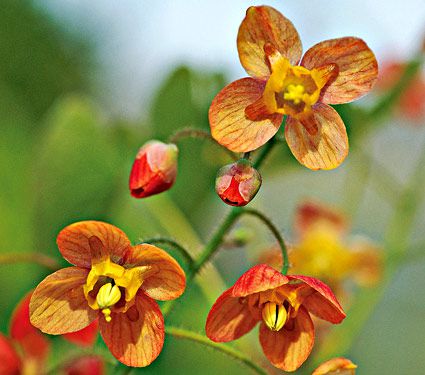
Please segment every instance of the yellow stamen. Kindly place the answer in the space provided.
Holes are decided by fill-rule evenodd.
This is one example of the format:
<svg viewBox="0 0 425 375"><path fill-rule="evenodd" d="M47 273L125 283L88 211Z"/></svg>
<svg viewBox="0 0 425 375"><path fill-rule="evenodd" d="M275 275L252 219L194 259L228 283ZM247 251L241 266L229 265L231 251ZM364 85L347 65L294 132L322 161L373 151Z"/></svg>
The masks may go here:
<svg viewBox="0 0 425 375"><path fill-rule="evenodd" d="M299 84L295 85L296 84L289 84L286 89L288 91L284 93L284 99L293 101L295 105L297 105L303 100L305 91L305 87Z"/></svg>
<svg viewBox="0 0 425 375"><path fill-rule="evenodd" d="M108 308L106 308L101 310L104 315L104 317L106 321L106 322L110 322L112 319L110 315L111 314L111 310Z"/></svg>
<svg viewBox="0 0 425 375"><path fill-rule="evenodd" d="M121 293L119 287L116 285L112 285L111 283L107 283L102 286L99 290L96 299L98 305L104 315L107 322L111 321L111 311L109 307L113 306L115 304L119 301L121 297Z"/></svg>
<svg viewBox="0 0 425 375"><path fill-rule="evenodd" d="M284 306L280 304L277 304L273 302L267 302L264 306L262 312L262 316L263 320L270 330L274 331L278 331L283 328L287 320L288 315L286 310Z"/></svg>

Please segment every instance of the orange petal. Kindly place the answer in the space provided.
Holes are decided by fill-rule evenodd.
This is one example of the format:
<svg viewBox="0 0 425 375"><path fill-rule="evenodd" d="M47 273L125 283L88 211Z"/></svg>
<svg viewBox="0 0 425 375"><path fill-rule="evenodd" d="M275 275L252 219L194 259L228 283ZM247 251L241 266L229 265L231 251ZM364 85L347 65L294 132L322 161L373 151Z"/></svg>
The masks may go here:
<svg viewBox="0 0 425 375"><path fill-rule="evenodd" d="M261 264L251 268L240 277L229 291L231 290L231 295L235 297L242 297L270 289L273 289L289 282L288 278L273 268L265 264Z"/></svg>
<svg viewBox="0 0 425 375"><path fill-rule="evenodd" d="M334 358L321 364L318 368L317 367L311 375L354 375L357 367L354 363L347 359L342 357L337 357L339 358Z"/></svg>
<svg viewBox="0 0 425 375"><path fill-rule="evenodd" d="M256 149L264 144L275 135L281 124L283 116L279 114L270 115L257 120L253 120L249 118L245 111L248 106L260 99L265 86L265 82L249 78L245 78L233 82L219 92L212 102L209 111L209 119L211 130L211 134L216 141L230 150L236 152L247 152ZM250 117L254 116L251 112Z"/></svg>
<svg viewBox="0 0 425 375"><path fill-rule="evenodd" d="M205 328L206 334L212 341L219 342L227 342L237 339L251 330L256 324L259 321L253 317L242 298L232 296L232 288L222 294L213 305L208 315Z"/></svg>
<svg viewBox="0 0 425 375"><path fill-rule="evenodd" d="M116 227L107 223L96 221L82 221L70 225L64 228L59 234L57 238L57 243L62 256L71 263L79 267L90 268L92 264L92 258L100 258L106 255L110 255L113 262L118 263L131 246L130 242L125 233Z"/></svg>
<svg viewBox="0 0 425 375"><path fill-rule="evenodd" d="M97 311L92 310L88 305L83 292L83 286L86 281L89 270L74 267L70 267L59 270L45 278L36 288L32 296L30 304L30 317L31 323L45 333L54 334L63 334L69 332L74 332L84 328L90 324L98 315Z"/></svg>
<svg viewBox="0 0 425 375"><path fill-rule="evenodd" d="M314 293L308 295L302 304L307 310L321 319L328 321L335 324L341 323L346 316L343 310L331 289L325 284L316 278L298 275L288 275L288 279L302 281L313 289Z"/></svg>
<svg viewBox="0 0 425 375"><path fill-rule="evenodd" d="M289 116L286 122L285 131L286 140L295 158L302 164L308 168L314 170L323 169L327 170L336 168L343 162L348 153L348 139L345 126L338 113L331 107L325 104L317 103L313 108L312 115L298 119Z"/></svg>
<svg viewBox="0 0 425 375"><path fill-rule="evenodd" d="M149 272L149 276L144 280L141 287L145 294L154 299L159 300L171 300L177 298L184 292L186 282L185 273L176 260L163 250L155 246L148 244L135 245L129 253L124 264L132 266L154 266L153 272Z"/></svg>
<svg viewBox="0 0 425 375"><path fill-rule="evenodd" d="M267 78L271 72L264 49L265 45L269 44L276 49L294 65L300 60L302 52L302 45L298 34L293 24L279 12L273 8L268 6L253 6L247 9L246 16L240 26L237 38L237 43L240 60L247 73L253 77L260 78Z"/></svg>
<svg viewBox="0 0 425 375"><path fill-rule="evenodd" d="M92 346L95 342L97 337L98 327L98 320L94 320L91 324L81 330L74 332L68 333L63 336L65 339L75 344L82 346Z"/></svg>
<svg viewBox="0 0 425 375"><path fill-rule="evenodd" d="M106 344L114 356L121 362L128 366L137 367L145 367L155 360L160 353L162 349L164 341L164 322L163 317L158 305L155 301L139 292L135 300L135 304L125 313L111 313L112 320L108 323L103 319L100 320L100 332Z"/></svg>
<svg viewBox="0 0 425 375"><path fill-rule="evenodd" d="M369 92L377 80L378 72L378 68L377 61L373 53L364 41L358 38L350 37L341 38L324 41L315 45L306 52L300 64L309 69L318 68L325 65L332 64L337 64L338 75L329 81L322 90L321 94L323 103L334 104L338 104L350 102L359 98Z"/></svg>
<svg viewBox="0 0 425 375"><path fill-rule="evenodd" d="M0 333L0 374L13 375L20 374L21 365L21 361L16 351L12 345L9 339Z"/></svg>
<svg viewBox="0 0 425 375"><path fill-rule="evenodd" d="M260 327L260 342L264 353L271 363L276 367L286 371L294 371L300 367L308 357L314 344L314 326L309 314L303 307L300 307L296 317L292 319L278 332L270 330L263 322Z"/></svg>

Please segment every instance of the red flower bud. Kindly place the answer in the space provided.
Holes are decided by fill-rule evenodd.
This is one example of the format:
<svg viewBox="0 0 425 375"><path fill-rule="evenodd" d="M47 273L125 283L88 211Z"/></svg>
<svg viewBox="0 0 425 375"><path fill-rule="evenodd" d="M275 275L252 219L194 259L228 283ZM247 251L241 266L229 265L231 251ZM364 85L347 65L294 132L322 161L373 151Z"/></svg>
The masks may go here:
<svg viewBox="0 0 425 375"><path fill-rule="evenodd" d="M249 203L254 197L260 188L262 180L258 171L254 168L248 160L244 159L241 159L235 163L224 166L217 172L216 184L215 189L220 198L227 204L234 206L243 206Z"/></svg>
<svg viewBox="0 0 425 375"><path fill-rule="evenodd" d="M173 184L175 180L177 172L177 162L178 150L175 144L165 144L159 141L153 140L145 144L139 151L134 162L130 175L129 186L132 196L138 198L142 198L157 194L169 189Z"/></svg>

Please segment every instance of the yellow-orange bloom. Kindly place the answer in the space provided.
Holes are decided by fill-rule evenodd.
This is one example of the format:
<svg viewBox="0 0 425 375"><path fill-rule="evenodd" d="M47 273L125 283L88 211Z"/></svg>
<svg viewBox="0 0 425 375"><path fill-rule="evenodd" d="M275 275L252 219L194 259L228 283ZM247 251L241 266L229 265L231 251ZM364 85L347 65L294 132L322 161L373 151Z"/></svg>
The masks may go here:
<svg viewBox="0 0 425 375"><path fill-rule="evenodd" d="M315 369L312 375L355 375L356 370L357 366L352 362L346 358L338 357L339 358L334 358L321 364L319 367Z"/></svg>

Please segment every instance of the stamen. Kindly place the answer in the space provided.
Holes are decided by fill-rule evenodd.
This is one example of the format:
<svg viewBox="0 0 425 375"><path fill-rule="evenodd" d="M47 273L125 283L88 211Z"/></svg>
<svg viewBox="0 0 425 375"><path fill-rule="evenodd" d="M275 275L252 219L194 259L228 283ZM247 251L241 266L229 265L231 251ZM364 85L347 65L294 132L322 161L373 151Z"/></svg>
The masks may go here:
<svg viewBox="0 0 425 375"><path fill-rule="evenodd" d="M112 283L107 283L102 286L99 290L96 299L98 305L104 315L107 322L111 322L111 315L110 317L111 312L110 307L117 303L121 297L121 293L119 288L116 284L112 286Z"/></svg>
<svg viewBox="0 0 425 375"><path fill-rule="evenodd" d="M304 86L297 84L298 85L291 84L287 86L286 91L284 94L284 99L293 101L295 105L296 105L300 104L303 99L305 91L305 90Z"/></svg>
<svg viewBox="0 0 425 375"><path fill-rule="evenodd" d="M270 330L274 331L278 331L283 328L287 320L288 315L286 310L284 306L273 302L267 302L264 306L262 312L262 316L263 320Z"/></svg>

